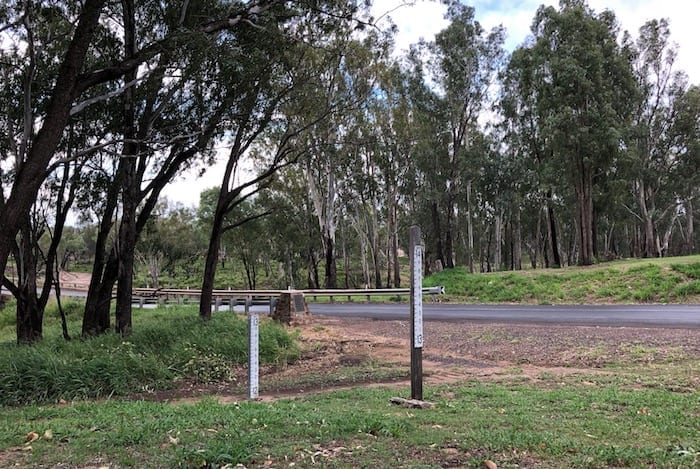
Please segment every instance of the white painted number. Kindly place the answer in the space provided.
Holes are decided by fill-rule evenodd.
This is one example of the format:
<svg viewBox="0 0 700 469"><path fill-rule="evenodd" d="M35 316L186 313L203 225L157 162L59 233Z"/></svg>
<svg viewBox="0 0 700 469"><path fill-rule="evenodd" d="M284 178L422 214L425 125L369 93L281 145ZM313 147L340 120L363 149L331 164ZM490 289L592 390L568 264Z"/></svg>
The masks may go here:
<svg viewBox="0 0 700 469"><path fill-rule="evenodd" d="M414 249L413 268L414 276L413 280L414 296L414 329L413 346L416 348L423 348L423 313L422 308L423 304L422 299L422 246L416 245Z"/></svg>
<svg viewBox="0 0 700 469"><path fill-rule="evenodd" d="M258 397L259 377L259 316L255 312L249 315L249 395L249 399L255 399Z"/></svg>

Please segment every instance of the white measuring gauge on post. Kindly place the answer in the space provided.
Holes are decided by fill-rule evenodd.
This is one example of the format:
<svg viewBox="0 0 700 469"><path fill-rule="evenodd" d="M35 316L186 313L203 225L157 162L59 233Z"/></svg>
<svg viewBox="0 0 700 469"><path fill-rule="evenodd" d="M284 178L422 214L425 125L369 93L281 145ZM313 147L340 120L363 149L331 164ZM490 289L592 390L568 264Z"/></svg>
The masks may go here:
<svg viewBox="0 0 700 469"><path fill-rule="evenodd" d="M413 265L413 286L414 290L413 299L414 319L413 317L414 327L413 347L418 348L423 348L423 313L422 308L423 304L422 295L422 246L417 244L414 248Z"/></svg>
<svg viewBox="0 0 700 469"><path fill-rule="evenodd" d="M259 394L259 313L248 313L249 331L249 363L248 376L249 380L248 394L248 398L252 400L258 398Z"/></svg>

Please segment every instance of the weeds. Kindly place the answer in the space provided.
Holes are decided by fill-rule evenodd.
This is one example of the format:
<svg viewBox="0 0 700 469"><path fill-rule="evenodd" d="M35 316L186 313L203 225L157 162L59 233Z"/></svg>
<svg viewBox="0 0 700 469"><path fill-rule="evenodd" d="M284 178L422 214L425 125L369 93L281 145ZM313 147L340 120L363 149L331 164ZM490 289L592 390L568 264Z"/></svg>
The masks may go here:
<svg viewBox="0 0 700 469"><path fill-rule="evenodd" d="M0 405L15 405L124 395L157 389L168 389L176 379L188 379L198 382L226 382L232 379L231 366L247 361L247 325L245 320L234 314L218 313L208 322L201 322L195 308L179 307L168 307L149 311L144 309L134 316L134 332L126 341L114 334L106 334L95 338L66 341L61 338L55 324L48 322L44 340L30 347L14 345L13 338L6 337L7 342L0 344ZM271 322L263 321L260 331L260 359L262 363L283 363L296 357L299 353L294 341L284 328Z"/></svg>

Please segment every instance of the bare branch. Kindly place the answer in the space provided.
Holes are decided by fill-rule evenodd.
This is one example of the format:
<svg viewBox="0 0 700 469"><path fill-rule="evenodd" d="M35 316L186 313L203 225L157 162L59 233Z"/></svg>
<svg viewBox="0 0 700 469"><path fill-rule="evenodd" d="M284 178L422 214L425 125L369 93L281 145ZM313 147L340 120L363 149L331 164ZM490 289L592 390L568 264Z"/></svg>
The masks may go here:
<svg viewBox="0 0 700 469"><path fill-rule="evenodd" d="M229 231L251 221L264 217L273 213L272 209L267 211L254 215L249 216L230 225L228 225L222 228L222 233ZM247 198L247 195L241 202Z"/></svg>
<svg viewBox="0 0 700 469"><path fill-rule="evenodd" d="M134 80L115 90L102 95L91 98L81 102L73 106L70 111L70 116L73 116L88 107L99 102L105 101L114 97L118 96L131 87L137 84L145 79L145 77L141 77Z"/></svg>

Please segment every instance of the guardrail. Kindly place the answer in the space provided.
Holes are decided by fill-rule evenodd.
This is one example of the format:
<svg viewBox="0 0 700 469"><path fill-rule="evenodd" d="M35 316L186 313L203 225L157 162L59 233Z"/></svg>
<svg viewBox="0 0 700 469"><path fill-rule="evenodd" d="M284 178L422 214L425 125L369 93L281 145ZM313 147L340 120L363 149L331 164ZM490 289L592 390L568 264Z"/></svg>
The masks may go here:
<svg viewBox="0 0 700 469"><path fill-rule="evenodd" d="M372 296L410 296L410 288L394 288L392 289L316 289L294 290L213 290L212 295L217 307L223 304L228 304L232 307L236 304L242 304L246 301L252 301L261 300L265 304L272 302L272 298L277 298L283 293L300 293L307 297L311 297L315 300L319 297L328 297L332 303L336 297L347 297L350 302L352 297L363 296L369 301ZM194 289L180 289L164 288L160 289L148 288L133 288L133 298L138 300L140 307L150 299L155 299L158 303L167 302L174 300L179 304L186 302L191 298L199 298L202 290ZM423 294L432 295L440 295L445 293L444 286L426 287L422 289Z"/></svg>

